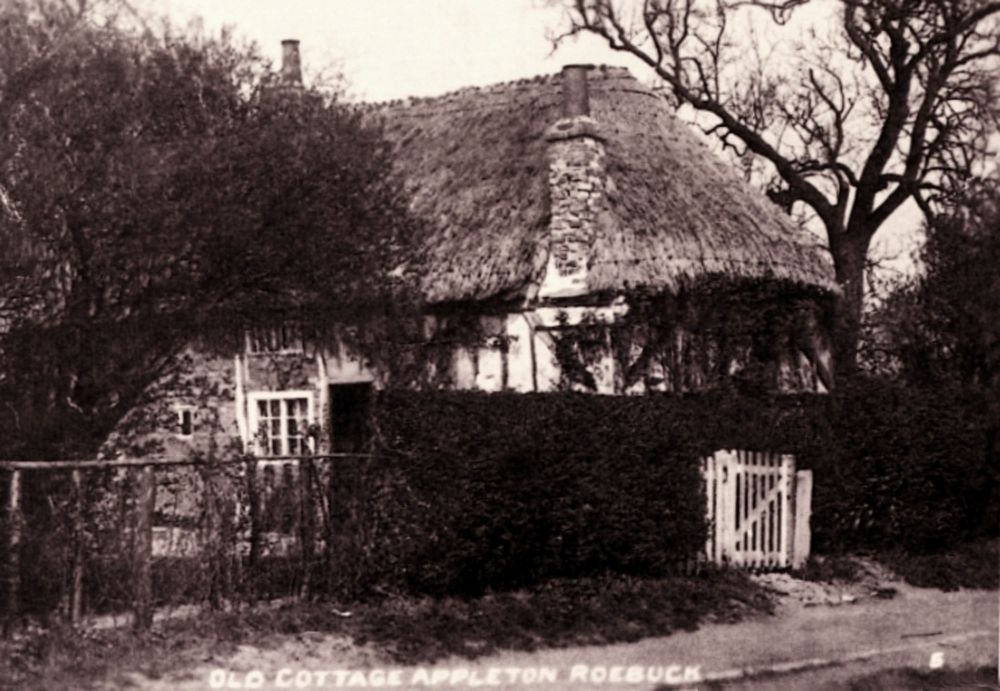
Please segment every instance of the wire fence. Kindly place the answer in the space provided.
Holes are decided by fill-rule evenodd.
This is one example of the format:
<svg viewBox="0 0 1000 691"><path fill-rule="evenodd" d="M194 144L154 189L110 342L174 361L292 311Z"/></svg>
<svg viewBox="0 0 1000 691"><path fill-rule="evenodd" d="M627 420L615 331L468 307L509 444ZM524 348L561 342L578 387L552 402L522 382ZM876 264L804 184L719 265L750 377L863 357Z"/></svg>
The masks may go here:
<svg viewBox="0 0 1000 691"><path fill-rule="evenodd" d="M48 623L62 619L76 626L95 615L130 613L137 629L150 627L155 609L204 602L213 607L280 597L308 597L320 593L351 595L360 573L357 545L344 544L357 538L357 489L352 481L371 457L367 454L336 454L264 458L240 457L207 462L203 459L87 461L0 461L0 491L4 508L0 521L0 597L5 635L32 618Z"/></svg>

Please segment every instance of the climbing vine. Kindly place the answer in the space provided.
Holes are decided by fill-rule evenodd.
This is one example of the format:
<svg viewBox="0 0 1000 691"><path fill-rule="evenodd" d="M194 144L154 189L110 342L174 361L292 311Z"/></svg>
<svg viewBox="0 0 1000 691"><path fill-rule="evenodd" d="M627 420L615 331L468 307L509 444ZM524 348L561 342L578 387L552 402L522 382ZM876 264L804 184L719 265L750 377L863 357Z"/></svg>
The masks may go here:
<svg viewBox="0 0 1000 691"><path fill-rule="evenodd" d="M760 389L811 390L815 387L805 374L814 371L829 389L829 373L822 370L829 309L827 298L772 281L735 281L721 277L710 277L675 293L635 294L629 300L627 313L610 325L589 314L576 325L566 325L553 332L556 357L561 370L562 388L597 390L593 369L606 357L614 361L615 391L644 390L692 391L713 388L729 381ZM781 371L782 360L790 362L791 378Z"/></svg>

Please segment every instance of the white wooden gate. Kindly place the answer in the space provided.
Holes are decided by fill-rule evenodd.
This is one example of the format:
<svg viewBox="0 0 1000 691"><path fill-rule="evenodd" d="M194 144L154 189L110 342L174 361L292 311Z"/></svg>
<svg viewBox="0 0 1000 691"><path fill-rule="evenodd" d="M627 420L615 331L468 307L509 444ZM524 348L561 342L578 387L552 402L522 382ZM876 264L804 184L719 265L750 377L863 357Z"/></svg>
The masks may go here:
<svg viewBox="0 0 1000 691"><path fill-rule="evenodd" d="M738 450L734 451L720 451L702 460L702 472L706 490L709 531L705 552L708 560L714 563L753 568L777 568L800 567L808 555L809 530L808 526L811 494L811 474L808 470L797 474L804 486L798 488L794 456L774 453Z"/></svg>

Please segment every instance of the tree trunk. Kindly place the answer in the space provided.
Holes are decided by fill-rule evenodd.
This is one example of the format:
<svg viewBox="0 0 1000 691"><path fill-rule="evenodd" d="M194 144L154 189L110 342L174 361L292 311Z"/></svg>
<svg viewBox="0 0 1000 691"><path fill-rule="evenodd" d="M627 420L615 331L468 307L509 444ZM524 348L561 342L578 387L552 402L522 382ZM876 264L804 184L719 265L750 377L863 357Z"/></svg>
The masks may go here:
<svg viewBox="0 0 1000 691"><path fill-rule="evenodd" d="M835 304L834 319L834 362L838 379L849 378L857 371L857 358L861 329L864 292L864 278L867 255L871 234L852 233L848 231L839 241L831 244L837 281L842 291Z"/></svg>

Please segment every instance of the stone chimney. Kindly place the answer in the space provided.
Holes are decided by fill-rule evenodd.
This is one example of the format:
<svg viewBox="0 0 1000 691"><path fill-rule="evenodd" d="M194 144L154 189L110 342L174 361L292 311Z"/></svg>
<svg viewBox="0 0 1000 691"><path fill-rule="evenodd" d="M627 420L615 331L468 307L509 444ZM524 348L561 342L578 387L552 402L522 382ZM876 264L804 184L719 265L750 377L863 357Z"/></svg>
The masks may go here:
<svg viewBox="0 0 1000 691"><path fill-rule="evenodd" d="M282 61L280 73L280 81L282 86L291 87L302 87L302 80L301 61L299 49L299 40L295 39L287 39L282 41Z"/></svg>
<svg viewBox="0 0 1000 691"><path fill-rule="evenodd" d="M588 291L588 273L599 214L607 209L604 137L600 133L597 122L590 116L588 74L594 67L589 65L568 65L563 68L561 75L562 106L561 117L546 130L550 198L549 251L544 278L538 292L538 298L558 298L585 295Z"/></svg>

